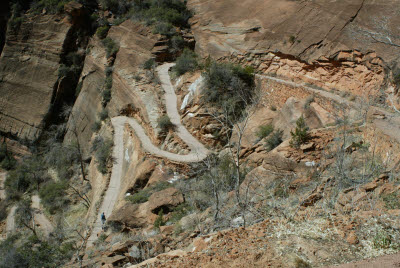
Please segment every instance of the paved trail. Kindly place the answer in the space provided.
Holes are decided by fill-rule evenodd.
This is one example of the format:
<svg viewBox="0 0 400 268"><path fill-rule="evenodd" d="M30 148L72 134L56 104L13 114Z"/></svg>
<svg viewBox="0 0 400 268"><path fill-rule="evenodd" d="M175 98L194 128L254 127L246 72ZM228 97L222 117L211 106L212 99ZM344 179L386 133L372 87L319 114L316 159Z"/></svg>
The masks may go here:
<svg viewBox="0 0 400 268"><path fill-rule="evenodd" d="M40 199L38 195L33 195L32 198L32 202L31 206L34 212L34 215L35 225L39 227L47 238L49 235L54 229L51 223L43 213L43 211L40 205Z"/></svg>
<svg viewBox="0 0 400 268"><path fill-rule="evenodd" d="M175 64L165 64L158 67L157 70L161 83L161 85L165 92L165 100L167 113L171 121L175 126L175 130L177 134L189 147L191 151L188 155L181 155L162 150L153 144L140 124L135 119L122 116L115 117L111 119L112 124L114 128L114 140L113 157L115 160L112 169L111 179L98 214L90 236L87 243L87 247L92 246L101 230L102 225L100 215L104 212L107 219L111 215L120 191L122 172L122 165L124 156L123 133L125 124L129 124L135 132L141 143L144 150L156 156L179 162L197 162L206 158L209 152L196 138L192 136L186 128L182 125L177 105L177 99L174 88L171 83L168 71Z"/></svg>
<svg viewBox="0 0 400 268"><path fill-rule="evenodd" d="M15 205L13 205L9 211L9 212L6 219L6 233L7 235L11 233L15 230L15 213L17 206ZM7 172L1 172L0 175L0 199L2 199L2 200L6 198L6 193L4 187L4 185L6 177Z"/></svg>
<svg viewBox="0 0 400 268"><path fill-rule="evenodd" d="M4 183L6 178L6 174L8 173L4 172L1 172L0 175L0 199L3 200L6 198L6 195L4 187Z"/></svg>

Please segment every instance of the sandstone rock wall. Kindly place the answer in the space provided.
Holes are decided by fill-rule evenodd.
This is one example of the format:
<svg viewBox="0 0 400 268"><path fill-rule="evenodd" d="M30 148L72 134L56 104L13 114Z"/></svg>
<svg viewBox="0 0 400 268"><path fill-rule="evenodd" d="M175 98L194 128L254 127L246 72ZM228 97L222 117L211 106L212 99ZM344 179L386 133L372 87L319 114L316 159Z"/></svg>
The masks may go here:
<svg viewBox="0 0 400 268"><path fill-rule="evenodd" d="M71 130L75 128L84 154L89 153L90 141L94 131L92 128L94 123L98 120L98 114L102 109L102 99L101 92L104 88L105 74L105 69L107 65L107 61L104 48L100 41L97 37L93 37L89 43L83 69L81 75L80 82L82 87L73 107L71 115L67 125L68 129ZM65 141L70 141L75 139L73 131L68 131L65 137Z"/></svg>
<svg viewBox="0 0 400 268"><path fill-rule="evenodd" d="M32 140L36 139L40 134L43 127L45 118L54 102L54 96L58 79L57 72L64 43L71 25L63 21L59 16L45 15L39 16L27 16L21 26L17 33L10 31L7 32L7 40L0 59L0 132L21 138Z"/></svg>
<svg viewBox="0 0 400 268"><path fill-rule="evenodd" d="M400 21L397 1L386 1L382 2L359 0L329 1L325 0L309 1L265 0L248 0L239 2L232 0L220 1L188 0L188 6L195 14L191 21L193 31L196 41L196 50L203 56L209 55L218 59L234 58L252 65L267 73L275 73L295 78L300 78L324 87L366 93L374 93L385 81L384 68L396 68L400 42L398 25Z"/></svg>

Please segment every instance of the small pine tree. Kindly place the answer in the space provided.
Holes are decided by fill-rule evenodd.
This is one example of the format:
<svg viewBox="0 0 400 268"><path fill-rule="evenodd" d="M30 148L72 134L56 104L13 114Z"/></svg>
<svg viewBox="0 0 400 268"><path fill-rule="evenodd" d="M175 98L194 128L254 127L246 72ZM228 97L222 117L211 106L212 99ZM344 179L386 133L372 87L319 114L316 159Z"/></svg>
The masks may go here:
<svg viewBox="0 0 400 268"><path fill-rule="evenodd" d="M154 223L154 227L157 228L161 228L159 227L165 225L164 216L163 209L161 209L158 214L158 216L155 221Z"/></svg>
<svg viewBox="0 0 400 268"><path fill-rule="evenodd" d="M290 132L292 138L290 142L290 145L295 148L299 148L301 145L306 143L310 138L309 130L308 126L307 126L304 118L303 115L296 121L296 128L294 132L292 131Z"/></svg>

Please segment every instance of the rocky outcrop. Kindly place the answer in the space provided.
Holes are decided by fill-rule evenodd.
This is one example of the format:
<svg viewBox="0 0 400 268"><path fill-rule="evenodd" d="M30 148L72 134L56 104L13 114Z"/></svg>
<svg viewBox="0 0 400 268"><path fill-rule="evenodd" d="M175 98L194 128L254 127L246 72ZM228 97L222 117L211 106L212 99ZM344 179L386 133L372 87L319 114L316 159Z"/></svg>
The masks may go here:
<svg viewBox="0 0 400 268"><path fill-rule="evenodd" d="M191 21L193 31L196 41L196 50L203 56L210 55L215 58L235 60L242 63L251 64L267 73L274 73L308 81L325 87L359 92L374 91L384 83L384 67L394 67L397 63L396 55L399 51L399 29L395 27L400 21L393 8L395 1L388 1L381 3L361 0L353 1L349 0L337 2L321 1L251 0L238 4L235 0L219 1L189 0L188 5L195 13Z"/></svg>
<svg viewBox="0 0 400 268"><path fill-rule="evenodd" d="M158 50L159 35L154 35L149 28L137 23L128 20L119 26L111 28L107 36L118 42L120 48L115 60L113 78L112 98L109 108L112 116L119 114L120 110L130 105L135 108L140 110L140 114L147 124L150 122L152 117L157 115L157 111L152 111L158 106L156 93L151 89L155 86L147 83L147 78L143 69L144 62L154 56L153 52Z"/></svg>
<svg viewBox="0 0 400 268"><path fill-rule="evenodd" d="M128 228L140 228L147 227L151 226L156 219L158 213L162 210L164 214L171 212L174 207L184 202L183 195L176 189L171 187L161 191L152 194L147 202L140 204L133 204L129 202L124 203L117 209L112 213L108 220L110 222L114 222L119 223Z"/></svg>

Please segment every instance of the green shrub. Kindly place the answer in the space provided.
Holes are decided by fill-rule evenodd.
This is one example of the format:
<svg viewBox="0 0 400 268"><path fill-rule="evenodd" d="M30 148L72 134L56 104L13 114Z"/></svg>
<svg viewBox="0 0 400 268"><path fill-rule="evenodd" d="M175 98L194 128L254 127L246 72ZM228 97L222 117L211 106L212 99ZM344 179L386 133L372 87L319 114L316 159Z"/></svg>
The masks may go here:
<svg viewBox="0 0 400 268"><path fill-rule="evenodd" d="M164 226L166 222L165 222L164 218L163 209L161 209L158 214L158 216L155 221L154 223L154 227L157 228L161 227L159 226Z"/></svg>
<svg viewBox="0 0 400 268"><path fill-rule="evenodd" d="M2 160L0 164L1 168L5 169L6 170L11 170L15 168L17 163L17 162L13 156L8 156Z"/></svg>
<svg viewBox="0 0 400 268"><path fill-rule="evenodd" d="M153 193L156 192L164 190L172 186L171 185L169 182L165 181L160 181L162 182L159 182L155 184L150 186L149 188Z"/></svg>
<svg viewBox="0 0 400 268"><path fill-rule="evenodd" d="M269 152L278 146L284 141L282 139L283 135L283 131L278 129L271 134L269 136L266 140L266 147Z"/></svg>
<svg viewBox="0 0 400 268"><path fill-rule="evenodd" d="M151 195L150 191L146 189L144 189L130 196L126 197L126 200L134 204L138 204L147 202L149 198Z"/></svg>
<svg viewBox="0 0 400 268"><path fill-rule="evenodd" d="M143 68L147 70L150 70L154 68L156 64L155 60L152 58L148 60L143 64Z"/></svg>
<svg viewBox="0 0 400 268"><path fill-rule="evenodd" d="M134 19L145 21L149 25L156 23L170 24L182 28L189 28L188 20L191 16L190 11L186 8L186 4L184 1L176 0L143 0L141 1L136 1L132 7L129 11L128 16Z"/></svg>
<svg viewBox="0 0 400 268"><path fill-rule="evenodd" d="M197 55L192 51L188 49L184 49L183 53L178 57L176 61L176 65L173 68L173 72L174 70L177 74L178 75L182 75L186 73L187 72L192 72L198 68Z"/></svg>
<svg viewBox="0 0 400 268"><path fill-rule="evenodd" d="M172 52L176 52L181 50L184 46L184 39L180 36L173 36L170 41L170 45L172 50Z"/></svg>
<svg viewBox="0 0 400 268"><path fill-rule="evenodd" d="M67 183L63 182L49 182L40 189L39 193L40 199L41 197L41 202L44 206L51 214L55 214L58 211L63 209L67 203L67 200L65 196L66 195Z"/></svg>
<svg viewBox="0 0 400 268"><path fill-rule="evenodd" d="M383 195L382 198L385 203L385 207L388 209L400 209L400 196L397 192L393 192L393 193Z"/></svg>
<svg viewBox="0 0 400 268"><path fill-rule="evenodd" d="M272 111L277 111L277 107L275 105L271 105L270 108Z"/></svg>
<svg viewBox="0 0 400 268"><path fill-rule="evenodd" d="M203 75L205 79L205 84L204 93L202 97L203 102L214 104L214 106L221 107L225 112L225 120L230 124L240 121L243 115L246 107L252 103L252 100L255 86L254 77L254 70L250 67L246 67L244 68L240 66L224 63L218 63L212 62L207 64L206 71Z"/></svg>
<svg viewBox="0 0 400 268"><path fill-rule="evenodd" d="M99 117L101 121L103 121L107 119L108 117L108 111L107 109L103 109L99 114Z"/></svg>
<svg viewBox="0 0 400 268"><path fill-rule="evenodd" d="M101 126L101 122L99 121L95 121L93 125L92 124L92 129L94 132L98 132L100 130Z"/></svg>
<svg viewBox="0 0 400 268"><path fill-rule="evenodd" d="M105 74L108 79L109 76L112 80L112 76L111 78L113 71L113 67L106 67L105 70Z"/></svg>
<svg viewBox="0 0 400 268"><path fill-rule="evenodd" d="M7 202L4 200L0 200L0 222L6 219L7 215L8 215L7 212Z"/></svg>
<svg viewBox="0 0 400 268"><path fill-rule="evenodd" d="M111 76L107 76L105 80L105 88L107 89L111 89L112 87L113 82L113 78Z"/></svg>
<svg viewBox="0 0 400 268"><path fill-rule="evenodd" d="M373 239L373 242L374 248L379 249L387 249L391 247L392 243L392 236L388 233L384 231L380 231L382 232L377 233Z"/></svg>
<svg viewBox="0 0 400 268"><path fill-rule="evenodd" d="M163 133L167 132L174 127L174 124L171 122L169 117L167 116L169 115L162 115L158 120L158 126L161 130Z"/></svg>
<svg viewBox="0 0 400 268"><path fill-rule="evenodd" d="M106 37L107 35L110 27L107 25L102 26L98 27L96 31L96 35L101 39L107 38Z"/></svg>
<svg viewBox="0 0 400 268"><path fill-rule="evenodd" d="M164 35L168 37L173 36L176 32L176 31L172 24L167 22L160 22L156 24L153 31L154 33Z"/></svg>
<svg viewBox="0 0 400 268"><path fill-rule="evenodd" d="M108 139L103 139L102 137L98 136L94 139L92 146L91 151L93 151L97 161L97 167L99 171L103 174L107 174L107 164L111 157L112 150L113 144L112 140Z"/></svg>
<svg viewBox="0 0 400 268"><path fill-rule="evenodd" d="M64 9L65 4L66 4L71 1L69 0L40 0L32 5L32 9L37 11L40 12L44 9L46 9L46 11L53 14L62 12Z"/></svg>
<svg viewBox="0 0 400 268"><path fill-rule="evenodd" d="M177 206L178 207L173 208L171 215L169 219L169 222L174 223L176 223L180 221L184 216L188 215L191 209L192 209L188 203L183 203Z"/></svg>
<svg viewBox="0 0 400 268"><path fill-rule="evenodd" d="M103 103L106 104L111 100L111 90L109 89L105 89L102 91L102 95Z"/></svg>
<svg viewBox="0 0 400 268"><path fill-rule="evenodd" d="M115 56L116 54L119 50L119 46L115 41L108 37L102 40L102 43L105 47L106 53L106 57L108 58L112 56Z"/></svg>
<svg viewBox="0 0 400 268"><path fill-rule="evenodd" d="M141 190L127 197L126 196L126 200L131 202L134 204L144 203L148 201L149 198L153 193L161 191L170 187L170 183L166 182L167 181L163 181L155 184L147 188Z"/></svg>
<svg viewBox="0 0 400 268"><path fill-rule="evenodd" d="M256 135L260 140L265 138L270 135L273 131L274 127L270 124L267 125L263 125L259 126L258 131L257 129Z"/></svg>
<svg viewBox="0 0 400 268"><path fill-rule="evenodd" d="M296 127L294 132L292 131L290 132L292 138L290 142L290 145L295 148L299 148L301 145L306 143L310 138L309 129L305 122L303 115L296 121Z"/></svg>

